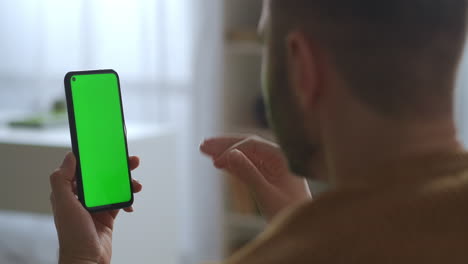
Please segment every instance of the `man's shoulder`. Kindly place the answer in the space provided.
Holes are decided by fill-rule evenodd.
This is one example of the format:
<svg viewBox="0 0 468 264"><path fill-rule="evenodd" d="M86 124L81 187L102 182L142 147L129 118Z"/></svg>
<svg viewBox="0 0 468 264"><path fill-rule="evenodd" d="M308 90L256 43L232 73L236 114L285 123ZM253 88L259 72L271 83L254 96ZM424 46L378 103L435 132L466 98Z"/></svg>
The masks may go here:
<svg viewBox="0 0 468 264"><path fill-rule="evenodd" d="M323 239L327 233L331 232L333 223L330 223L329 219L333 219L333 210L337 210L339 206L338 200L340 199L340 195L325 195L327 196L312 202L303 203L288 209L279 215L258 238L235 254L223 264L236 264L240 263L245 264L264 264L287 263L293 264L298 263L307 263L313 261L319 261L322 254L320 254L321 246L325 240Z"/></svg>
<svg viewBox="0 0 468 264"><path fill-rule="evenodd" d="M398 251L402 262L415 256L430 260L440 256L456 260L457 254L464 254L461 246L468 244L468 237L464 236L468 231L468 211L462 210L468 203L468 172L463 172L456 175L433 180L411 191L374 191L354 190L329 192L314 201L302 204L285 212L269 225L268 229L252 243L240 251L227 261L226 264L237 264L314 263L340 263L349 258L365 260L374 257L378 259L395 257L395 251ZM440 245L436 246L433 241L445 241L449 248L444 248ZM421 248L429 249L429 252L422 252Z"/></svg>

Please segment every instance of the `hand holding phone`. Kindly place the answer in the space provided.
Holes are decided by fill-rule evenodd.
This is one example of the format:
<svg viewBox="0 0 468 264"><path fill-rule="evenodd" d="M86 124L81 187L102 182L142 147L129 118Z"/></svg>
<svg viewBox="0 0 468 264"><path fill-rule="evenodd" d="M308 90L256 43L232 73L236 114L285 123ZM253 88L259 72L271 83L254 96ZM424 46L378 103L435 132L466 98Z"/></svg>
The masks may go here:
<svg viewBox="0 0 468 264"><path fill-rule="evenodd" d="M58 234L60 247L59 256L59 263L110 263L112 251L112 235L114 222L119 210L114 210L90 214L82 205L76 197L73 186L75 185L76 160L73 154L69 153L65 158L62 164L50 177L50 181L52 192L50 196L54 215L55 224ZM132 170L138 167L140 160L136 157L130 157L130 169ZM137 193L142 190L142 186L138 181L132 180L133 191ZM123 210L130 213L134 210L130 207Z"/></svg>

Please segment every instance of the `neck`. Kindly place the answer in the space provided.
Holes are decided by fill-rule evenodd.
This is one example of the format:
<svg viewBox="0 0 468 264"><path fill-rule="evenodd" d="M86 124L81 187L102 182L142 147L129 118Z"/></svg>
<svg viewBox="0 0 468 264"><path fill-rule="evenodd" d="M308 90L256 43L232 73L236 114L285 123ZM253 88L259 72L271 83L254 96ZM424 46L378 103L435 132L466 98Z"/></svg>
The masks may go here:
<svg viewBox="0 0 468 264"><path fill-rule="evenodd" d="M342 118L330 119L341 122L329 122L323 131L324 161L331 183L339 187L369 185L387 182L389 176L385 176L385 170L402 167L401 164L411 163L424 157L450 153L460 152L462 148L456 137L456 131L454 119L449 117L435 120L426 120L422 121L410 120L401 121L384 119L371 113L359 115L359 120L342 114Z"/></svg>

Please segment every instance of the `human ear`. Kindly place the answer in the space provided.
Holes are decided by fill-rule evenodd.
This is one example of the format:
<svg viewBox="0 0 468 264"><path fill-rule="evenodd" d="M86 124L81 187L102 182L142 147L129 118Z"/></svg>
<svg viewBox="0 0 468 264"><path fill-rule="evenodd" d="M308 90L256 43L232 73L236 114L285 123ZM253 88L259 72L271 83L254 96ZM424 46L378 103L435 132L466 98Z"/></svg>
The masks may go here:
<svg viewBox="0 0 468 264"><path fill-rule="evenodd" d="M302 32L297 31L289 34L287 38L287 55L288 71L290 82L290 86L291 92L293 92L300 107L304 110L313 108L320 93L320 75L318 71L318 65L317 56L315 56L313 46Z"/></svg>

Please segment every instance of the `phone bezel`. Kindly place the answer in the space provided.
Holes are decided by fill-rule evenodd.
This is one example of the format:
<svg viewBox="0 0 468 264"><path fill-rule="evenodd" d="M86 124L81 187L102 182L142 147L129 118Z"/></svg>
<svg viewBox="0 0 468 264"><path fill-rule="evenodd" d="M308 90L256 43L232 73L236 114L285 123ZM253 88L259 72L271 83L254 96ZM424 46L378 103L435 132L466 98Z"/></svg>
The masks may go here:
<svg viewBox="0 0 468 264"><path fill-rule="evenodd" d="M119 76L116 71L109 69L103 70L75 71L67 73L64 78L65 90L69 123L70 133L72 146L72 150L76 158L76 170L77 192L78 198L86 210L90 212L97 212L120 209L129 207L133 204L134 198L131 172L128 151L127 135L125 122ZM78 139L77 134L73 100L71 87L72 77L79 75L96 75L98 74L112 74L116 75L119 94L119 100L121 112L123 128L125 148L127 157L126 156L130 185L131 199L127 202L118 203L95 207L89 207L86 205L83 187L80 160L80 155L78 145Z"/></svg>

